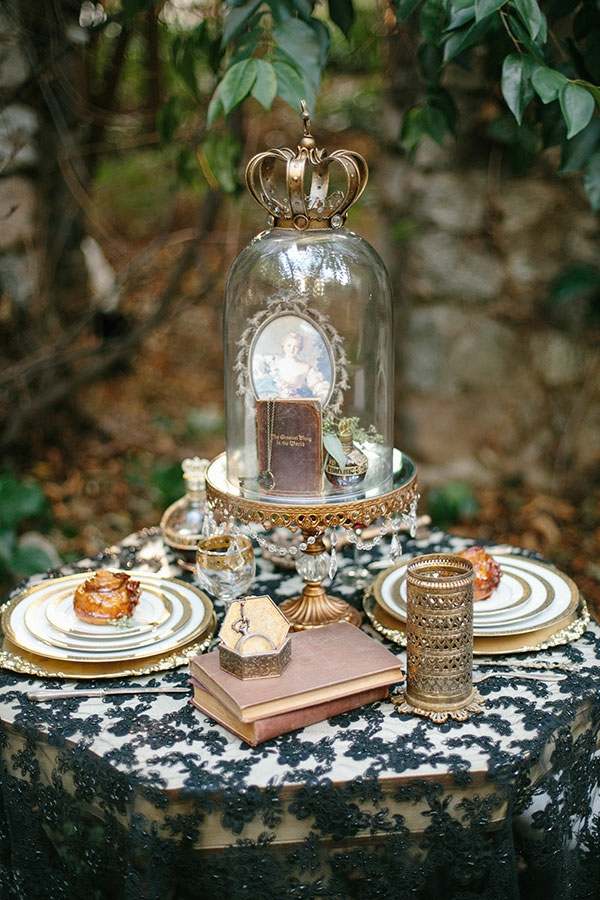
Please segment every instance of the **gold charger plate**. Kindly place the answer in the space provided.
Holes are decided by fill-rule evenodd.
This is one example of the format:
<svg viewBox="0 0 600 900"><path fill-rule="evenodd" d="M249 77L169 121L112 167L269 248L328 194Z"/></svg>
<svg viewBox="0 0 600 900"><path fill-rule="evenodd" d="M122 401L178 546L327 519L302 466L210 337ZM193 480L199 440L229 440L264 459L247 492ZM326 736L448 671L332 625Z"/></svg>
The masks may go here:
<svg viewBox="0 0 600 900"><path fill-rule="evenodd" d="M216 630L217 620L213 609L206 631L193 642L167 654L146 658L137 666L132 666L131 662L113 663L75 663L41 657L23 650L10 642L4 635L0 636L0 667L18 673L43 678L56 678L80 680L89 679L103 679L134 676L141 676L176 668L187 664L191 657L203 653L208 649Z"/></svg>
<svg viewBox="0 0 600 900"><path fill-rule="evenodd" d="M575 610L569 611L563 618L546 628L520 634L495 637L474 637L474 655L503 655L524 652L531 652L546 649L575 641L583 635L590 620L590 616L585 602L582 597L579 605ZM404 624L390 615L377 604L371 587L364 593L363 608L373 628L389 640L401 646L406 647L406 636Z"/></svg>
<svg viewBox="0 0 600 900"><path fill-rule="evenodd" d="M535 566L547 570L560 579L569 593L569 601L568 606L545 623L528 629L523 627L518 631L510 627L503 633L499 631L500 625L495 627L495 633L491 633L487 636L481 633L476 635L476 640L495 640L499 638L507 639L511 637L527 639L534 633L544 634L562 627L564 623L576 616L580 601L579 590L571 578L551 565L535 560ZM385 601L382 595L381 586L393 571L401 566L394 565L378 575L372 586L373 596L382 614L395 623L393 627L397 629L403 622ZM540 574L534 575L545 587L548 598L540 609L527 615L535 615L548 606L554 598L554 589ZM514 558L514 554L495 554L495 558L506 558L506 566L512 578L520 580L513 569L520 567L513 567L508 560ZM481 628L490 628L488 624Z"/></svg>
<svg viewBox="0 0 600 900"><path fill-rule="evenodd" d="M35 596L42 588L51 589L56 579L45 579L44 581L21 592L2 608L1 621L3 633L12 646L17 647L29 655L46 659L54 659L60 664L67 663L100 664L126 663L130 665L135 661L156 657L157 653L152 652L151 643L146 643L139 648L108 649L104 651L99 648L82 651L69 651L60 646L60 642L43 642L33 636L27 627L23 635L17 635L13 627L13 615L24 602L39 603ZM214 610L212 603L206 594L194 586L177 579L152 575L141 574L137 575L144 588L161 586L179 600L184 611L182 621L178 624L183 628L182 622L187 624L192 615L192 605L189 595L193 595L202 605L203 613L198 622L187 635L182 635L178 640L162 650L161 656L175 652L180 648L197 641L207 628ZM64 583L70 580L75 584L81 580L80 573L59 579ZM30 639L48 645L48 652L42 652ZM162 641L175 636L180 628L174 628L173 633L159 639ZM101 652L105 654L103 659L93 656ZM180 592L183 587L188 595L184 597ZM40 616L45 615L40 607ZM114 654L112 659L107 654Z"/></svg>

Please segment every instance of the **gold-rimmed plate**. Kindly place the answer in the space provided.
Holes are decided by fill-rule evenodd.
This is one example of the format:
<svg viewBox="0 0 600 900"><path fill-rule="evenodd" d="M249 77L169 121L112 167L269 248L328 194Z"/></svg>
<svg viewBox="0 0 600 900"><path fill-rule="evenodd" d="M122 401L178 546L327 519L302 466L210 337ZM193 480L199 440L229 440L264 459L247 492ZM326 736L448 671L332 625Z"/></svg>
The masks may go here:
<svg viewBox="0 0 600 900"><path fill-rule="evenodd" d="M497 636L511 634L523 634L550 626L575 609L579 601L578 589L571 579L551 566L528 558L510 554L493 554L502 569L503 575L500 586L488 600L476 603L474 609L474 635ZM375 600L385 613L398 621L406 621L406 564L384 571L376 580L373 587Z"/></svg>
<svg viewBox="0 0 600 900"><path fill-rule="evenodd" d="M482 656L511 655L516 653L533 652L567 644L578 640L584 633L590 620L590 616L583 598L579 606L560 620L545 628L522 634L499 636L474 637L474 656ZM402 647L406 647L406 624L389 615L376 601L371 588L365 593L363 608L372 627L385 638Z"/></svg>
<svg viewBox="0 0 600 900"><path fill-rule="evenodd" d="M2 634L0 637L0 667L21 674L39 678L78 680L138 677L172 669L187 665L191 657L202 653L209 649L216 630L217 620L213 611L206 630L197 639L169 653L146 658L140 662L100 663L96 662L82 663L50 659L29 653L16 646Z"/></svg>
<svg viewBox="0 0 600 900"><path fill-rule="evenodd" d="M105 640L97 640L94 635L71 635L59 632L51 626L40 612L39 608L44 602L43 596L34 599L25 612L24 622L31 634L47 646L67 649L72 652L87 654L93 654L95 658L99 658L99 654L113 653L121 653L125 656L130 651L154 645L186 627L192 616L192 604L174 589L159 592L145 586L142 591L142 598L149 593L154 593L170 611L169 618L162 624L143 634L132 634L126 631L121 637L111 637ZM99 632L103 626L95 626ZM178 599L180 603L173 602Z"/></svg>
<svg viewBox="0 0 600 900"><path fill-rule="evenodd" d="M140 647L104 648L104 644L95 647L86 641L85 647L61 647L53 643L54 638L44 640L31 633L26 623L27 612L32 603L36 604L38 622L46 622L43 599L44 593L36 588L27 590L13 599L2 611L2 629L10 642L28 652L39 656L73 662L111 662L132 661L170 652L196 639L206 628L213 611L212 603L202 591L180 580L144 574L135 576L140 581L143 591L149 587L166 595L172 604L174 620L178 623L176 627L168 628L165 634L161 634L160 630ZM52 593L52 578L45 582ZM100 630L106 626L97 626Z"/></svg>
<svg viewBox="0 0 600 900"><path fill-rule="evenodd" d="M29 605L25 617L25 624L33 635L43 641L50 641L53 645L73 648L124 649L153 641L158 633L175 624L172 601L166 593L146 585L141 592L140 601L135 611L137 618L125 620L120 627L90 624L87 631L79 631L76 624L87 625L76 617L73 606L73 589L61 590L54 596L50 590L39 592ZM135 623L142 619L148 623L139 627ZM64 627L58 628L53 621L62 623ZM105 628L111 629L108 634Z"/></svg>
<svg viewBox="0 0 600 900"><path fill-rule="evenodd" d="M45 582L33 589L39 593L41 588L43 597L48 600L44 605L45 615L48 622L56 631L75 638L112 641L152 633L159 626L168 621L172 614L172 605L163 593L147 585L141 593L140 600L132 616L118 623L96 625L81 620L75 613L73 604L74 590L87 578L82 578L76 583L71 581L65 589L61 579L56 579L56 585L45 587Z"/></svg>

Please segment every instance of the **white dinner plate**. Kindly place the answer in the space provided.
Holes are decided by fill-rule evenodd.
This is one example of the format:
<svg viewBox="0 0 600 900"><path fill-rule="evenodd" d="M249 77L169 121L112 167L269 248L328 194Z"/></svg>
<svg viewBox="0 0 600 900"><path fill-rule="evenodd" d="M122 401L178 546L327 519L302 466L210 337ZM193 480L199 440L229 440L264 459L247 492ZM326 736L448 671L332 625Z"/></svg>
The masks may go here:
<svg viewBox="0 0 600 900"><path fill-rule="evenodd" d="M118 623L96 625L83 621L76 615L73 604L74 588L72 584L66 587L62 584L51 585L43 592L45 617L47 621L56 631L68 636L97 641L107 641L111 642L139 636L153 631L172 617L172 605L166 595L149 586L142 590L139 603L137 604L131 617Z"/></svg>

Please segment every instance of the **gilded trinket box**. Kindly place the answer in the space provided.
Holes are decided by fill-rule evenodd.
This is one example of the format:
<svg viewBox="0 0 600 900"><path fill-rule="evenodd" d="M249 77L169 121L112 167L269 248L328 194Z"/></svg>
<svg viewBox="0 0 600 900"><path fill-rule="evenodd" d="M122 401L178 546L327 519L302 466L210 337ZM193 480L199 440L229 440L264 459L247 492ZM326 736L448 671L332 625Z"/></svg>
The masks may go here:
<svg viewBox="0 0 600 900"><path fill-rule="evenodd" d="M268 595L263 596L252 596L234 601L229 608L220 631L219 658L220 668L243 680L280 676L291 659L291 641L289 637L290 623Z"/></svg>

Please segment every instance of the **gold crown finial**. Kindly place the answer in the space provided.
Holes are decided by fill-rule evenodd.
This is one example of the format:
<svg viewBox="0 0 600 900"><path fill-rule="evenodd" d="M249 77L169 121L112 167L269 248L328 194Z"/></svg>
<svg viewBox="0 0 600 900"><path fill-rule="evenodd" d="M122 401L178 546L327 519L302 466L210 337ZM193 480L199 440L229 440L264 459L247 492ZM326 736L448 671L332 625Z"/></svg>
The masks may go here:
<svg viewBox="0 0 600 900"><path fill-rule="evenodd" d="M300 105L303 124L303 134L296 151L286 148L275 148L255 155L249 162L246 169L246 184L251 194L272 217L275 226L305 230L309 228L339 228L344 224L348 210L362 195L368 181L368 168L365 159L355 151L339 150L330 154L323 148L318 148L312 135L310 115L305 100L301 100ZM338 164L344 173L346 180L345 189L329 192L329 171L332 164ZM284 191L277 192L274 180L274 170L278 161L286 164ZM306 177L310 173L310 185L307 190Z"/></svg>

